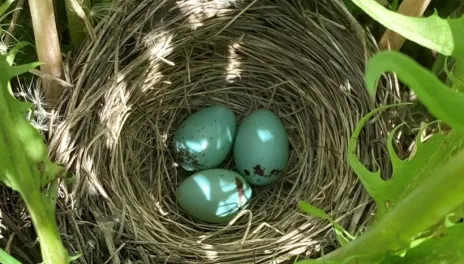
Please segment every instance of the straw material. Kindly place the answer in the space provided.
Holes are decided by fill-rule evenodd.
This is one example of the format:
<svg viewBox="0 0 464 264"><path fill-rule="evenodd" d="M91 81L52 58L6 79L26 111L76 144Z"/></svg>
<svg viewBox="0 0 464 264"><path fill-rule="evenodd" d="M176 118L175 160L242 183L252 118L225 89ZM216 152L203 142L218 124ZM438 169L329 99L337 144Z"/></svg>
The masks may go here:
<svg viewBox="0 0 464 264"><path fill-rule="evenodd" d="M328 222L303 214L297 207L298 201L305 200L326 211L352 231L358 230L368 221L371 208L368 197L347 164L347 146L349 138L360 118L373 108L363 82L364 61L376 50L371 41L339 1L329 0L297 1L278 0L228 1L120 0L109 15L103 18L96 29L96 41L86 43L81 51L71 62L69 77L74 86L68 90L61 108L62 113L51 133L50 149L53 159L63 164L77 176L73 186L63 186L64 198L58 216L66 245L71 252L81 251L85 255L75 263L272 263L278 263L300 257L317 254L320 249L335 244ZM181 122L191 113L215 103L226 104L234 110L239 120L257 108L270 108L282 118L289 135L292 149L288 169L282 180L270 186L255 187L250 206L228 225L212 225L193 220L176 205L175 190L188 175L176 165L171 146L173 135ZM364 163L371 167L380 166L388 175L389 165L383 146L386 126L380 119L366 127L360 139L359 154ZM376 103L388 103L394 100L391 77L385 77ZM230 159L221 167L234 169L234 162Z"/></svg>

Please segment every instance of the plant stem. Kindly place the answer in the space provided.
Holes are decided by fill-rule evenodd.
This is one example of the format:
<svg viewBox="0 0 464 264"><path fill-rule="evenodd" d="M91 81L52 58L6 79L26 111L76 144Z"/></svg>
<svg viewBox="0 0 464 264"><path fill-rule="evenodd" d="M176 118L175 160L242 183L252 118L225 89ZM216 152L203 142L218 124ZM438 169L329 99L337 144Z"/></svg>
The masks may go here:
<svg viewBox="0 0 464 264"><path fill-rule="evenodd" d="M62 64L62 60L60 46L54 12L53 0L29 0L30 9L38 57L40 62L44 63L41 67L42 72L57 78L62 79L63 75ZM46 100L51 106L55 106L63 91L61 86L58 82L48 79L43 79L43 86Z"/></svg>
<svg viewBox="0 0 464 264"><path fill-rule="evenodd" d="M30 198L26 202L36 231L39 238L43 262L46 264L69 264L69 256L65 248L63 247L54 212L49 212L44 205L43 198L37 194L38 197L32 197L29 195L23 195L21 196Z"/></svg>
<svg viewBox="0 0 464 264"><path fill-rule="evenodd" d="M86 25L83 19L77 13L74 9L72 5L71 1L73 1L85 12L84 15L87 15L88 11L91 7L90 0L65 0L66 6L66 10L68 22L68 27L70 31L71 40L73 45L75 49L78 49L84 40L86 36L86 32L85 31Z"/></svg>
<svg viewBox="0 0 464 264"><path fill-rule="evenodd" d="M346 246L332 252L320 259L321 263L332 261L341 262L353 256L367 256L371 259L353 259L346 263L372 263L372 260L379 259L387 254L402 249L403 245L408 245L411 240L421 232L426 230L441 220L449 213L461 206L464 202L464 178L461 173L464 171L464 150L462 150L441 167L432 172L430 177L406 198L397 204L395 208L377 223L373 225L371 229Z"/></svg>

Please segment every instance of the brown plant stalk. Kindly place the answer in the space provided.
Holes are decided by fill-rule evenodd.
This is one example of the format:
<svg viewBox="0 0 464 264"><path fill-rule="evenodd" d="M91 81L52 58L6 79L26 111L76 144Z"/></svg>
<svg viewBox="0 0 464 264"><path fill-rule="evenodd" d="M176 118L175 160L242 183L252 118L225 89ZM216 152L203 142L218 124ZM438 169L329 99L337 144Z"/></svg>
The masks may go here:
<svg viewBox="0 0 464 264"><path fill-rule="evenodd" d="M43 73L59 79L63 78L63 63L61 55L60 44L58 36L53 3L53 0L29 0L37 53L39 61L42 63L41 70ZM58 101L62 93L63 88L59 83L49 78L44 78L42 86L45 98L44 97L46 105L53 107Z"/></svg>

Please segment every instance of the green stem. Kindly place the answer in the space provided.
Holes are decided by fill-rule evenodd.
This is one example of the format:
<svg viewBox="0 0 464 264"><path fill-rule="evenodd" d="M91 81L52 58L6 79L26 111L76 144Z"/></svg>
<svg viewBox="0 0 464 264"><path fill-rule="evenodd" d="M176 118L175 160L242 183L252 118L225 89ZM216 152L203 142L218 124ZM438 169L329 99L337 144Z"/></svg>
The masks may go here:
<svg viewBox="0 0 464 264"><path fill-rule="evenodd" d="M73 46L77 49L80 47L86 36L85 30L86 26L82 18L77 15L70 2L70 0L65 0L66 6L66 10L68 22L68 26L70 33L71 39ZM91 7L91 3L90 0L74 0L84 11L88 16L88 11Z"/></svg>
<svg viewBox="0 0 464 264"><path fill-rule="evenodd" d="M373 263L372 260L377 260L389 253L402 249L401 246L410 242L415 236L431 227L441 220L449 213L461 206L464 202L464 177L461 176L464 169L464 150L462 150L443 166L432 172L430 177L406 198L397 204L395 208L377 223L373 225L371 229L352 242L341 248L328 254L320 259L322 263L331 261L340 262L344 261L353 256L368 256L370 260L363 258L355 258L346 263Z"/></svg>
<svg viewBox="0 0 464 264"><path fill-rule="evenodd" d="M37 197L32 197L23 195L21 196L31 198L26 201L36 232L39 238L43 262L46 264L68 264L70 261L69 256L66 250L63 246L59 230L57 226L55 214L50 214L44 204L43 199L40 195Z"/></svg>

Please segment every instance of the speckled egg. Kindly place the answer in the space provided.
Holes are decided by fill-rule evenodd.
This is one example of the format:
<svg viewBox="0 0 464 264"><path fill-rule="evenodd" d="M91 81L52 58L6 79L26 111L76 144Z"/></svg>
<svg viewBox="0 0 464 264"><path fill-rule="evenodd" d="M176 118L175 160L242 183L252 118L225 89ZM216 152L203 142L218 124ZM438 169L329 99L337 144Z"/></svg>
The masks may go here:
<svg viewBox="0 0 464 264"><path fill-rule="evenodd" d="M177 163L184 169L188 171L198 171L206 169L218 167L225 160L232 149L236 134L237 127L235 115L231 109L223 105L213 105L192 114L185 120L181 124L179 128L176 132L173 141L174 151Z"/></svg>
<svg viewBox="0 0 464 264"><path fill-rule="evenodd" d="M236 216L240 209L246 207L252 195L252 190L250 186L242 176L236 172L224 169L209 169L194 174L181 183L177 191L177 199L179 206L191 216L196 219L211 223L226 223Z"/></svg>
<svg viewBox="0 0 464 264"><path fill-rule="evenodd" d="M249 183L256 185L265 185L273 183L279 179L283 174L287 166L289 157L289 145L288 136L285 128L278 116L268 109L258 109L245 117L238 129L234 147L234 158L238 172L244 176Z"/></svg>

